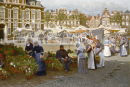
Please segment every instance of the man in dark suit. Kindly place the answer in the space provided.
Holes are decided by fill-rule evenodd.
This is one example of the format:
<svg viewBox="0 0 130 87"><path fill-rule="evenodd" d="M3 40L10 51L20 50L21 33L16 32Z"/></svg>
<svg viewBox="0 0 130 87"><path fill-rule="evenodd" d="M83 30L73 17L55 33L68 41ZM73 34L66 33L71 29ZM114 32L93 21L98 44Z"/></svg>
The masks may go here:
<svg viewBox="0 0 130 87"><path fill-rule="evenodd" d="M66 50L65 50L63 45L61 45L60 48L61 49L56 52L56 58L59 59L59 60L63 65L64 70L69 71L70 71L69 67L70 69L71 60L68 56L68 54Z"/></svg>

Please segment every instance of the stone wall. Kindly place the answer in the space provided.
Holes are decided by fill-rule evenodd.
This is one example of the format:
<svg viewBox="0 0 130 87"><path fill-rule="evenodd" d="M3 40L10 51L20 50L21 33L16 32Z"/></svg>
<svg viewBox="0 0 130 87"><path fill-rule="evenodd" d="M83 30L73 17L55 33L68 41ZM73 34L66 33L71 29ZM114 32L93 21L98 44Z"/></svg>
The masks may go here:
<svg viewBox="0 0 130 87"><path fill-rule="evenodd" d="M45 52L50 51L54 51L55 52L60 49L60 45L42 45L42 47L43 47ZM69 49L73 50L73 51L77 49L75 45L64 45L64 47L66 50ZM25 49L25 45L18 45L21 47L24 49Z"/></svg>

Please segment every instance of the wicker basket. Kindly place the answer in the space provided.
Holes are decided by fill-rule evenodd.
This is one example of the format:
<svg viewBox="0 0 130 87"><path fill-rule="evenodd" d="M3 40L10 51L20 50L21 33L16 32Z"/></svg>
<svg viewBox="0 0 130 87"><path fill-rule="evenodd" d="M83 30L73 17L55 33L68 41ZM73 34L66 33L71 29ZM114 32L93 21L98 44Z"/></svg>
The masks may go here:
<svg viewBox="0 0 130 87"><path fill-rule="evenodd" d="M97 65L98 64L100 63L100 59L99 55L95 55L95 59Z"/></svg>

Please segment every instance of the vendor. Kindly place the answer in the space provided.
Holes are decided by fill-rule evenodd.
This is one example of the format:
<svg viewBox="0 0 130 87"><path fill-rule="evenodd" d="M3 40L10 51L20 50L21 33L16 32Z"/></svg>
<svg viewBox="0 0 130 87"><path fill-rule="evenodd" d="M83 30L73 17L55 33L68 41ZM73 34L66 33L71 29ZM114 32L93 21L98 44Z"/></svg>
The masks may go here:
<svg viewBox="0 0 130 87"><path fill-rule="evenodd" d="M103 51L103 46L99 39L97 39L96 47L95 51L96 49L95 54L98 55L99 55L100 59L100 63L96 66L99 67L104 67L104 58L103 53L102 49Z"/></svg>
<svg viewBox="0 0 130 87"><path fill-rule="evenodd" d="M64 70L69 71L70 71L69 67L70 69L71 60L68 56L68 54L66 50L65 50L63 45L61 45L60 48L61 49L56 52L56 58L59 59L59 60L63 65Z"/></svg>
<svg viewBox="0 0 130 87"><path fill-rule="evenodd" d="M44 51L42 46L39 46L37 41L35 41L34 44L35 45L31 54L30 58L33 57L31 56L35 54L35 60L38 65L37 76L45 76L46 74L45 62L40 59L43 57L43 51Z"/></svg>

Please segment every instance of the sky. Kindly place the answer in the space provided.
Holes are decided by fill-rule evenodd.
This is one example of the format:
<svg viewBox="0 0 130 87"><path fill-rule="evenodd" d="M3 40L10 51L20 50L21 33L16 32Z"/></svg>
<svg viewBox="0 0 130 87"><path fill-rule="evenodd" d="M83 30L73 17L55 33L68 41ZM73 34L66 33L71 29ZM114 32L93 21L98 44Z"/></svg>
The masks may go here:
<svg viewBox="0 0 130 87"><path fill-rule="evenodd" d="M39 0L37 1L41 1L41 3L45 8L45 10L52 10L59 9L61 7L65 7L69 10L67 11L72 11L76 9L82 13L85 13L87 16L88 14L93 15L102 14L103 11L106 7L109 11L110 12L115 10L120 11L122 10L123 12L127 10L130 10L130 0Z"/></svg>

